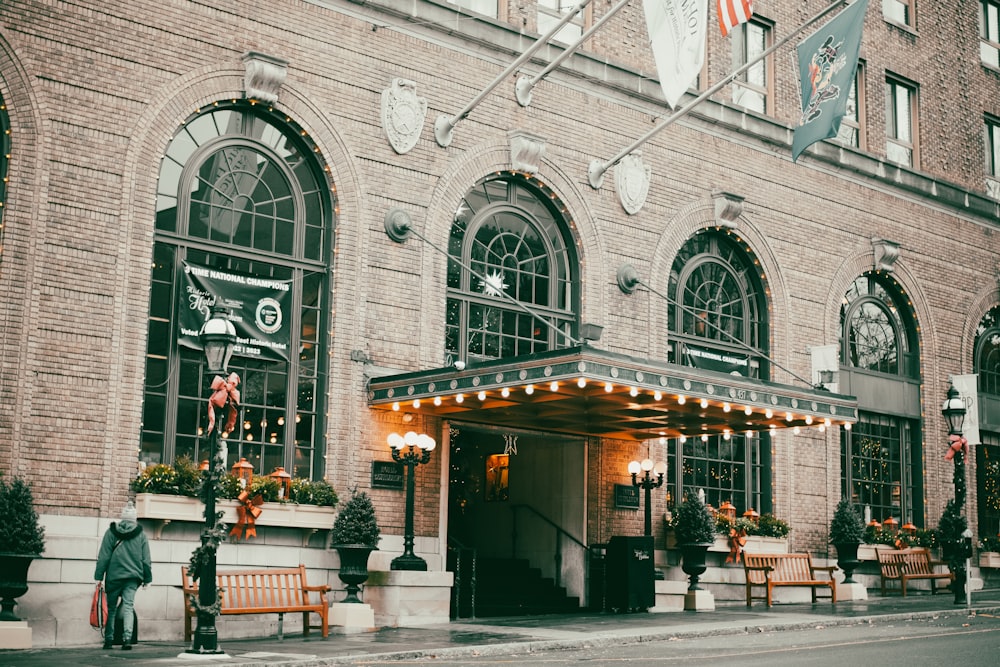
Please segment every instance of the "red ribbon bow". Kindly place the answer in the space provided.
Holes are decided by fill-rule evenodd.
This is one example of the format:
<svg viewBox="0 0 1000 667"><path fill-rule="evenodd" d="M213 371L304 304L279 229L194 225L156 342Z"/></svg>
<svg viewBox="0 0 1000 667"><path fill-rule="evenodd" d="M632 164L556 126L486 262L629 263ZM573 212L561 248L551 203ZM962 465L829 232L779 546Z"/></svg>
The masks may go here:
<svg viewBox="0 0 1000 667"><path fill-rule="evenodd" d="M208 406L208 428L206 433L210 434L214 429L216 420L215 413L215 408L224 408L228 405L228 412L224 431L229 432L233 430L237 416L237 408L240 402L240 393L236 388L240 382L239 375L234 372L225 379L216 375L211 384L213 392L209 397Z"/></svg>
<svg viewBox="0 0 1000 667"><path fill-rule="evenodd" d="M949 436L950 447L945 456L945 460L951 460L954 458L955 454L960 452L964 455L968 455L968 444L967 439L960 435L953 434Z"/></svg>
<svg viewBox="0 0 1000 667"><path fill-rule="evenodd" d="M730 528L729 540L730 552L725 563L735 562L733 563L740 563L742 551L747 541L747 534L745 530L738 531L734 528Z"/></svg>
<svg viewBox="0 0 1000 667"><path fill-rule="evenodd" d="M230 536L235 537L237 541L242 538L244 529L246 530L246 538L256 537L255 521L263 511L260 506L264 502L260 494L251 499L248 491L244 490L237 499L240 504L237 508L237 512L239 519L237 523L230 532Z"/></svg>

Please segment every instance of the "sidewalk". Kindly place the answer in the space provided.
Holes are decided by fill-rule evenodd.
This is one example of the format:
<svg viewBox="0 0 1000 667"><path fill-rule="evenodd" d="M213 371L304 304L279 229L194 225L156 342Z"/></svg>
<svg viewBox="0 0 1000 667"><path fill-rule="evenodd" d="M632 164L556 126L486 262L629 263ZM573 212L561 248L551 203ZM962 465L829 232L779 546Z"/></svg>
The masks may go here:
<svg viewBox="0 0 1000 667"><path fill-rule="evenodd" d="M925 616L964 614L971 612L963 605L953 605L953 596L946 592L938 595L922 594L884 597L874 596L871 600L808 604L781 604L768 609L761 602L749 609L742 603L719 603L715 612L647 613L623 614L600 613L463 620L446 624L413 628L387 628L371 633L340 635L331 633L330 638L288 636L282 641L271 638L227 640L220 632L220 645L230 659L178 658L189 646L179 642L139 643L133 651L101 650L97 636L92 647L55 648L0 651L0 667L50 667L57 665L80 667L160 667L178 665L231 665L250 666L293 665L297 667L378 662L417 658L504 655L529 648L535 650L615 645L670 638L738 634L748 631L778 631L872 622L885 622ZM971 610L980 613L1000 613L1000 589L974 592Z"/></svg>

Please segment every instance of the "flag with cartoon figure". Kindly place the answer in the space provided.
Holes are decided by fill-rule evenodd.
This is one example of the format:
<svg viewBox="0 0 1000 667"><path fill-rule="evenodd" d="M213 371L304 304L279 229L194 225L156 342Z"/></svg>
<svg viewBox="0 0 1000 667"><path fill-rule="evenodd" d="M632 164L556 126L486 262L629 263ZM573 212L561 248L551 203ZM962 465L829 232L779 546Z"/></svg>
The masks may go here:
<svg viewBox="0 0 1000 667"><path fill-rule="evenodd" d="M802 113L795 126L792 147L793 162L809 146L818 141L836 136L846 111L849 96L856 72L864 22L869 0L856 0L854 3L800 44L797 49L802 97Z"/></svg>

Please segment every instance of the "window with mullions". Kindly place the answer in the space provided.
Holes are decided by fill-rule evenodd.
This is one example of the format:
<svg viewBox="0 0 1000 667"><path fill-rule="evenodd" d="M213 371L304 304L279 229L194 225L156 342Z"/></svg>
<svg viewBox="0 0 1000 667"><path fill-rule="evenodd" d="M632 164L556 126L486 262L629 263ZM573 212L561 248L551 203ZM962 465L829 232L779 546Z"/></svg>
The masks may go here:
<svg viewBox="0 0 1000 667"><path fill-rule="evenodd" d="M910 422L891 416L860 412L858 421L851 430L841 430L842 497L849 497L852 503L867 510L871 518L881 522L891 517L903 524L911 521L919 526L922 522L922 500L919 475L914 474L913 465L920 460L920 451Z"/></svg>
<svg viewBox="0 0 1000 667"><path fill-rule="evenodd" d="M750 110L766 114L771 113L771 101L770 88L773 77L772 73L773 63L773 54L756 62L745 72L732 82L733 102ZM772 30L770 26L756 19L752 19L734 29L733 50L734 70L756 59L771 46Z"/></svg>
<svg viewBox="0 0 1000 667"><path fill-rule="evenodd" d="M995 68L1000 68L1000 0L981 0L980 23L980 53L982 63Z"/></svg>
<svg viewBox="0 0 1000 667"><path fill-rule="evenodd" d="M974 361L975 369L978 374L978 385L979 392L996 396L1000 396L1000 306L994 306L981 320L976 330Z"/></svg>
<svg viewBox="0 0 1000 667"><path fill-rule="evenodd" d="M455 213L449 244L449 254L459 261L449 260L446 335L446 352L454 358L477 361L524 355L571 345L565 334L576 336L578 292L577 261L560 211L563 207L549 190L519 175L505 174L481 182L467 193Z"/></svg>
<svg viewBox="0 0 1000 667"><path fill-rule="evenodd" d="M732 234L705 230L695 235L681 248L672 265L669 279L668 292L672 301L668 311L668 326L670 334L669 361L711 370L738 373L743 376L767 379L769 372L766 363L767 324L765 317L767 310L763 283L754 258L740 246Z"/></svg>
<svg viewBox="0 0 1000 667"><path fill-rule="evenodd" d="M889 21L901 25L913 27L913 4L914 0L882 0L882 5L883 17Z"/></svg>
<svg viewBox="0 0 1000 667"><path fill-rule="evenodd" d="M264 475L281 465L297 477L322 476L321 420L323 361L323 317L334 219L331 191L302 130L256 106L241 103L217 107L192 119L172 140L160 165L154 243L141 449L140 458L146 463L171 462L182 455L196 461L208 458L200 435L205 425L209 382L202 353L177 344L184 264L204 266L238 276L287 282L291 286L290 311L282 315L288 319L288 358L234 356L229 369L241 375L241 403L236 429L224 435L228 453L227 467L242 456L254 465L255 471Z"/></svg>
<svg viewBox="0 0 1000 667"><path fill-rule="evenodd" d="M902 294L888 283L888 279L876 274L867 274L856 279L844 296L841 308L842 342L843 348L841 357L844 363L854 368L872 372L910 377L916 377L919 371L915 337L915 324L909 307Z"/></svg>
<svg viewBox="0 0 1000 667"><path fill-rule="evenodd" d="M886 156L888 160L909 167L919 167L919 155L917 139L917 89L915 85L889 76L886 80Z"/></svg>
<svg viewBox="0 0 1000 667"><path fill-rule="evenodd" d="M705 491L705 502L716 508L728 500L736 507L738 516L750 508L762 513L771 511L770 498L762 495L762 491L770 488L769 465L764 465L762 454L768 456L768 447L761 444L769 442L769 435L751 433L726 436L710 436L672 439L668 445L667 462L670 477L667 483L668 496L671 503L679 506L686 494L696 494L700 490Z"/></svg>
<svg viewBox="0 0 1000 667"><path fill-rule="evenodd" d="M988 115L985 120L984 128L985 132L984 140L985 146L985 169L986 173L985 184L987 194L996 199L1000 199L1000 119Z"/></svg>
<svg viewBox="0 0 1000 667"><path fill-rule="evenodd" d="M845 145L861 148L865 145L865 113L864 63L859 61L855 78L851 85L845 114L841 121L835 140Z"/></svg>
<svg viewBox="0 0 1000 667"><path fill-rule="evenodd" d="M982 443L977 449L976 458L978 513L978 527L979 537L996 536L1000 535L1000 434L982 431L980 432Z"/></svg>
<svg viewBox="0 0 1000 667"><path fill-rule="evenodd" d="M545 35L557 24L564 19L565 15L573 11L579 4L579 0L537 0L537 13L538 32ZM569 44L579 40L585 30L591 10L591 5L576 13L573 18L556 33L553 39Z"/></svg>

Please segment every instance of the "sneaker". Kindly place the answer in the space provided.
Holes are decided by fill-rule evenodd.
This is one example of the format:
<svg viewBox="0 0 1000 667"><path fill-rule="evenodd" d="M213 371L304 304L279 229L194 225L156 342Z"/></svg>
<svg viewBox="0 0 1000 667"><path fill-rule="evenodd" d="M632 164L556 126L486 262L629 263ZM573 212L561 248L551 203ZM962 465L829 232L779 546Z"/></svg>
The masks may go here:
<svg viewBox="0 0 1000 667"><path fill-rule="evenodd" d="M132 650L132 645L127 642L122 645L122 650L127 651Z"/></svg>
<svg viewBox="0 0 1000 667"><path fill-rule="evenodd" d="M103 649L105 650L112 649L113 645L111 641L105 641L103 644Z"/></svg>

